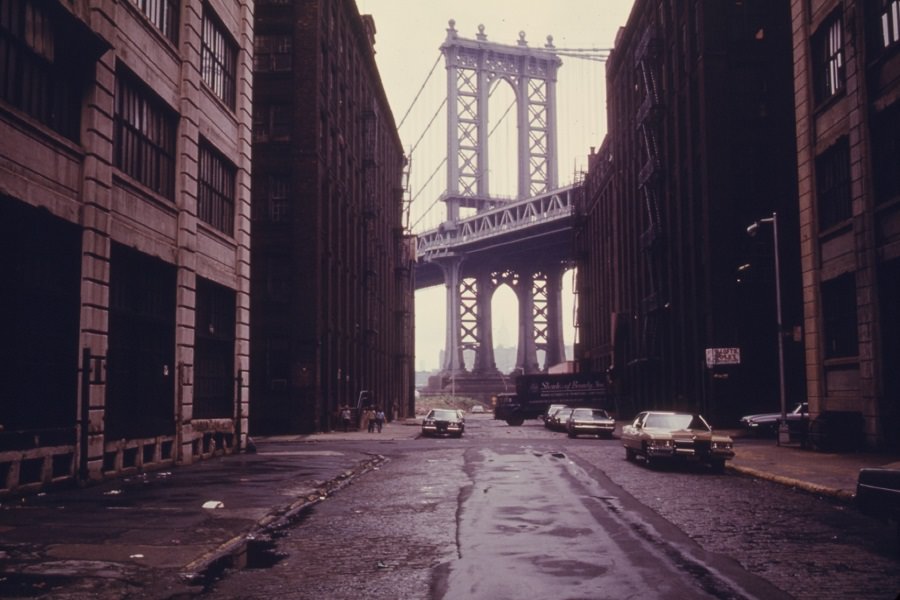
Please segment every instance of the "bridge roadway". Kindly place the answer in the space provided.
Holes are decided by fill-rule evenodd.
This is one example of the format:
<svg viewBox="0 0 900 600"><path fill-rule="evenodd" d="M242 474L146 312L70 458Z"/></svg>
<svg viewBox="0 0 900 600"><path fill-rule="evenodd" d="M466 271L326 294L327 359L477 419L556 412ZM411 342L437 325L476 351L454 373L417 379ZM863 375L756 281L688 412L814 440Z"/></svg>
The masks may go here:
<svg viewBox="0 0 900 600"><path fill-rule="evenodd" d="M575 199L582 189L580 182L531 198L509 202L454 222L449 221L436 228L417 235L416 290L444 283L444 276L439 263L440 259L456 256L464 257L460 274L462 278L473 276L473 270L523 270L546 264L556 264L573 261L573 228Z"/></svg>

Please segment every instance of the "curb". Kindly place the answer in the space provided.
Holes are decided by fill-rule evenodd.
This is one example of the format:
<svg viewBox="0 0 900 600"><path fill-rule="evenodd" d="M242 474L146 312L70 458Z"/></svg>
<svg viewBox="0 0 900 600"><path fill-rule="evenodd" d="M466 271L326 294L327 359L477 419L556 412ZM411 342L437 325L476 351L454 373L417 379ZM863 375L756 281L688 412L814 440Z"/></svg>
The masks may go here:
<svg viewBox="0 0 900 600"><path fill-rule="evenodd" d="M728 468L740 474L769 481L790 487L796 488L810 493L829 497L840 502L847 504L853 504L855 498L855 494L846 490L836 489L788 477L777 475L747 467L728 464Z"/></svg>
<svg viewBox="0 0 900 600"><path fill-rule="evenodd" d="M352 480L374 469L386 461L383 455L375 455L352 469L344 472L286 506L274 508L252 526L182 567L179 574L181 580L191 586L201 585L213 579L225 569L240 564L249 543L270 536L275 532L288 526L305 510L347 486Z"/></svg>

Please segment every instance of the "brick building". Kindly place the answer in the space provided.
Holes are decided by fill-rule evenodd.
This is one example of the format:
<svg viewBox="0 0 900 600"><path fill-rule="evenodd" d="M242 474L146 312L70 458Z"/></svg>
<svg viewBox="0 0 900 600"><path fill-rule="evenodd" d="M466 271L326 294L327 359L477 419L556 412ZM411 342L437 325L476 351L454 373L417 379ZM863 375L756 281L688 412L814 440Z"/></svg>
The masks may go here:
<svg viewBox="0 0 900 600"><path fill-rule="evenodd" d="M796 170L790 52L791 36L789 6L776 0L747 0L743 2L637 0L607 62L608 134L601 147L591 153L576 238L578 312L576 357L582 370L608 370L622 418L646 408L697 410L721 423L732 423L739 414L756 410L777 410L779 402L773 230L764 224L755 239L747 236L747 225L778 212L785 328L792 332L801 322ZM785 338L788 403L804 398L800 335ZM708 365L706 349L739 348L740 365Z"/></svg>
<svg viewBox="0 0 900 600"><path fill-rule="evenodd" d="M252 3L244 0L70 1L5 0L0 6L0 244L6 268L2 279L5 332L0 342L0 491L24 491L68 479L96 480L148 467L184 462L234 449L246 424L246 394L235 386L236 374L248 368L250 126Z"/></svg>
<svg viewBox="0 0 900 600"><path fill-rule="evenodd" d="M802 254L806 372L811 413L836 413L843 418L860 415L867 445L900 448L900 0L792 0L791 5L796 103L800 222Z"/></svg>
<svg viewBox="0 0 900 600"><path fill-rule="evenodd" d="M345 403L355 406L363 390L368 400L384 407L388 416L413 414L413 274L414 246L404 232L401 178L404 164L402 148L374 59L374 23L370 17L360 15L353 0L308 0L296 2L260 0L255 7L255 68L253 139L252 365L252 431L263 433L326 431L333 427L338 406Z"/></svg>

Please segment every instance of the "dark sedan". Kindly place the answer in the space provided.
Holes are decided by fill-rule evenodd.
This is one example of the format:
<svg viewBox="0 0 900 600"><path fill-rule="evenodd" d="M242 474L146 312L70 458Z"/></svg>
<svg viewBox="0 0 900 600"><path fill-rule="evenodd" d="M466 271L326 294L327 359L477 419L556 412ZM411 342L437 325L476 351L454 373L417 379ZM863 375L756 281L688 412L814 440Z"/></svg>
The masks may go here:
<svg viewBox="0 0 900 600"><path fill-rule="evenodd" d="M778 427L781 417L781 413L766 413L742 416L740 420L741 425L747 429L759 435L773 435L778 431ZM791 432L802 431L809 418L807 402L797 403L791 410L786 413L786 419Z"/></svg>
<svg viewBox="0 0 900 600"><path fill-rule="evenodd" d="M433 409L424 417L422 425L422 435L427 436L444 435L448 435L456 437L460 437L464 434L465 422L460 411L452 409Z"/></svg>
<svg viewBox="0 0 900 600"><path fill-rule="evenodd" d="M575 408L566 421L566 429L568 436L573 438L583 434L611 438L615 427L615 421L605 410L596 408Z"/></svg>

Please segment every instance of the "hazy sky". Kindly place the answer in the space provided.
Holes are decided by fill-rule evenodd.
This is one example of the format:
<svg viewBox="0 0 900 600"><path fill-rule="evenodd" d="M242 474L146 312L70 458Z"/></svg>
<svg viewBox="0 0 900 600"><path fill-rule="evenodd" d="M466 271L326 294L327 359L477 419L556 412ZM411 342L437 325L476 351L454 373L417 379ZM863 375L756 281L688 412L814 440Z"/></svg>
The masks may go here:
<svg viewBox="0 0 900 600"><path fill-rule="evenodd" d="M417 194L411 221L418 224L417 231L434 227L443 219L443 207L433 202L446 187L446 167L440 168L446 145L445 115L440 115L431 128L428 124L446 93L446 73L442 58L426 86L426 77L439 57L449 20L454 18L459 36L473 39L482 23L489 41L515 45L522 30L530 47L543 47L549 34L557 48L612 48L617 30L626 22L634 0L380 0L356 0L360 13L373 15L376 28L376 60L395 119L399 123L412 105L413 109L399 131L405 148L412 151L411 188ZM606 131L603 64L563 56L558 85L559 172L561 186L571 182L575 171L585 169L590 146L599 146ZM445 340L445 289L440 286L416 292L416 369L439 368L438 357ZM494 344L514 346L517 327L513 292L502 287L494 297ZM492 137L491 184L502 186L502 167L494 157L495 147L504 143ZM566 344L573 343L571 294L566 293L565 319L567 326ZM571 288L571 276L567 276L565 288ZM436 173L429 184L429 174Z"/></svg>

